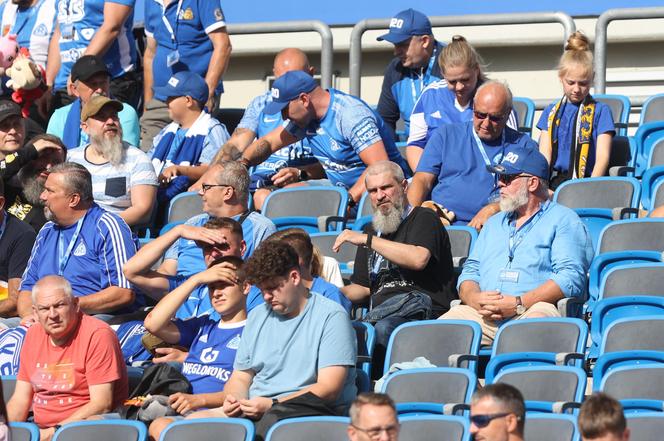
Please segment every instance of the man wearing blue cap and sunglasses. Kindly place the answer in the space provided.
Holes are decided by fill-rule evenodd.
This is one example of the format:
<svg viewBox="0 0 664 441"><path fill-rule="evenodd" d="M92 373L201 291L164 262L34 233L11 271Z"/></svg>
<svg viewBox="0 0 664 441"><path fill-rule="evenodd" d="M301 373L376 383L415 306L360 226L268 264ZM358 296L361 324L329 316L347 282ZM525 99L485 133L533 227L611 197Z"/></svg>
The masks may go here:
<svg viewBox="0 0 664 441"><path fill-rule="evenodd" d="M443 76L436 60L443 44L435 40L429 19L426 15L410 8L396 14L390 21L389 32L377 38L378 41L388 41L394 45L394 57L385 70L381 93L377 107L377 111L394 133L396 123L400 118L404 121L406 132L409 131L410 116L413 108L424 88L431 83L440 80Z"/></svg>
<svg viewBox="0 0 664 441"><path fill-rule="evenodd" d="M482 230L465 264L457 285L462 304L453 307L439 318L473 320L482 326L482 344L491 344L500 325L508 320L561 316L555 304L565 297L581 297L585 294L586 274L593 256L592 242L584 224L574 211L548 199L548 185L549 169L547 161L537 149L516 147L506 151L501 163L491 169L498 175L500 194L500 213L490 218Z"/></svg>
<svg viewBox="0 0 664 441"><path fill-rule="evenodd" d="M307 139L314 155L322 165L328 178L325 182L313 181L308 183L340 186L349 190L349 205L353 206L359 201L365 190L364 174L367 166L379 161L390 160L398 164L404 169L406 165L382 119L362 100L335 89L322 89L308 73L299 70L285 73L275 81L272 90L272 100L262 112L267 115L281 113L286 123L253 142L244 152L240 161L249 166L260 164L274 152L301 139Z"/></svg>

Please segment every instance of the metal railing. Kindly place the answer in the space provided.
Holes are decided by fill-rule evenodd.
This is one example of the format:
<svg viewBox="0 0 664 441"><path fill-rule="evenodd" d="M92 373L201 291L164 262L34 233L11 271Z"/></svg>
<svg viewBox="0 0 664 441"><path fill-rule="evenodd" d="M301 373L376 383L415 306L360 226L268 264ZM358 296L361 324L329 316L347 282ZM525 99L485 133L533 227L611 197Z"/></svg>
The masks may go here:
<svg viewBox="0 0 664 441"><path fill-rule="evenodd" d="M606 60L607 48L607 33L608 25L613 21L618 20L643 19L664 18L664 7L655 7L651 8L628 8L610 9L601 14L596 22L595 37L594 59L595 71L595 92L601 94L606 93L606 72L607 64Z"/></svg>
<svg viewBox="0 0 664 441"><path fill-rule="evenodd" d="M549 23L560 23L564 29L563 43L567 40L568 36L576 30L575 23L570 16L562 12L551 12L547 13L489 14L478 14L458 16L443 16L429 17L433 27L472 26L509 25L522 24ZM350 94L360 97L361 92L362 41L363 34L368 30L388 29L390 18L383 19L366 19L359 22L354 26L351 33L349 62Z"/></svg>
<svg viewBox="0 0 664 441"><path fill-rule="evenodd" d="M294 32L317 32L321 37L321 63L320 67L321 79L321 85L324 89L332 87L333 59L333 37L329 26L323 22L318 20L307 20L305 21L295 21L252 23L228 24L227 28L229 35L250 34L283 33Z"/></svg>

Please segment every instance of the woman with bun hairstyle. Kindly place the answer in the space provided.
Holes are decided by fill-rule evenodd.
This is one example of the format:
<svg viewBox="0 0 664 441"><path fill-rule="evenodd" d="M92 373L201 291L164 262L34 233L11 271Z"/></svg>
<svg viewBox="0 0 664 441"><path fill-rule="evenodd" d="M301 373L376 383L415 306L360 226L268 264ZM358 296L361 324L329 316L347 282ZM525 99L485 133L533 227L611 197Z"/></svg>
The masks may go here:
<svg viewBox="0 0 664 441"><path fill-rule="evenodd" d="M547 106L543 112L537 126L541 130L538 147L549 163L551 174L550 187L553 191L565 180L577 178L604 176L608 168L611 143L615 130L612 113L608 106L593 99L589 92L594 78L593 61L588 38L582 33L577 31L570 36L559 62L558 69L564 95L561 99Z"/></svg>
<svg viewBox="0 0 664 441"><path fill-rule="evenodd" d="M473 118L472 102L477 88L488 79L483 71L484 63L481 57L462 35L454 35L450 43L441 50L438 61L444 79L432 83L424 89L414 107L410 121L410 129L406 152L408 164L415 171L424 148L433 130L444 124L467 122ZM509 127L516 129L517 125L516 118L512 111L508 123Z"/></svg>

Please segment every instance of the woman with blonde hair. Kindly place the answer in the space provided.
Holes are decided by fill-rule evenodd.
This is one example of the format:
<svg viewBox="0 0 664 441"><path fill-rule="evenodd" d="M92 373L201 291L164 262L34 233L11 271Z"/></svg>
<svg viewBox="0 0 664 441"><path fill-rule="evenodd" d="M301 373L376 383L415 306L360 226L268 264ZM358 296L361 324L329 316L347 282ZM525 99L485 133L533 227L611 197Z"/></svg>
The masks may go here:
<svg viewBox="0 0 664 441"><path fill-rule="evenodd" d="M537 125L540 130L539 149L549 162L551 173L550 188L554 189L567 179L602 176L607 173L612 138L615 134L614 120L610 108L606 105L593 99L589 92L594 78L593 61L588 38L582 33L577 31L570 36L558 66L559 77L563 88L563 97L545 108Z"/></svg>
<svg viewBox="0 0 664 441"><path fill-rule="evenodd" d="M483 71L484 67L484 62L473 46L462 35L454 35L450 43L441 50L438 60L439 65L444 78L431 84L425 88L415 105L410 120L410 129L406 152L409 166L415 171L424 148L433 130L444 124L462 123L473 119L473 100L475 93L481 84L485 82L487 78ZM517 125L516 118L512 111L508 123L509 127L516 129Z"/></svg>

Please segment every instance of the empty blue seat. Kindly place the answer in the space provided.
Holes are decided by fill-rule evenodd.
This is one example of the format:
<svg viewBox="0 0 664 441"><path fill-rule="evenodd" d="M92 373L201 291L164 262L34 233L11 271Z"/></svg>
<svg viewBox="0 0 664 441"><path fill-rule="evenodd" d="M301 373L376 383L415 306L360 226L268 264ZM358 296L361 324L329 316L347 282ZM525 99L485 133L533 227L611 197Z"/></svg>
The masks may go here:
<svg viewBox="0 0 664 441"><path fill-rule="evenodd" d="M629 115L631 111L631 104L627 96L615 94L598 94L593 96L594 99L609 106L611 110L616 130L616 134L624 136L627 135L627 131L629 119Z"/></svg>
<svg viewBox="0 0 664 441"><path fill-rule="evenodd" d="M147 429L144 423L136 421L115 419L111 420L81 421L66 424L56 431L52 441L88 441L92 440L99 441L147 441Z"/></svg>
<svg viewBox="0 0 664 441"><path fill-rule="evenodd" d="M533 122L535 111L535 104L532 99L525 97L513 97L513 110L516 112L518 124L517 130L528 135L532 135Z"/></svg>
<svg viewBox="0 0 664 441"><path fill-rule="evenodd" d="M345 218L348 204L348 192L343 188L331 186L309 186L305 187L284 188L274 191L265 199L262 209L262 214L271 219L279 230L294 227L300 227L311 233L326 231L325 227L321 229L321 222L325 224L325 217ZM338 231L342 230L343 222L337 221L332 229Z"/></svg>
<svg viewBox="0 0 664 441"><path fill-rule="evenodd" d="M182 420L174 422L166 427L162 433L159 441L175 441L184 440L209 441L252 441L254 438L255 430L254 425L251 421L241 418L202 418L200 419Z"/></svg>

